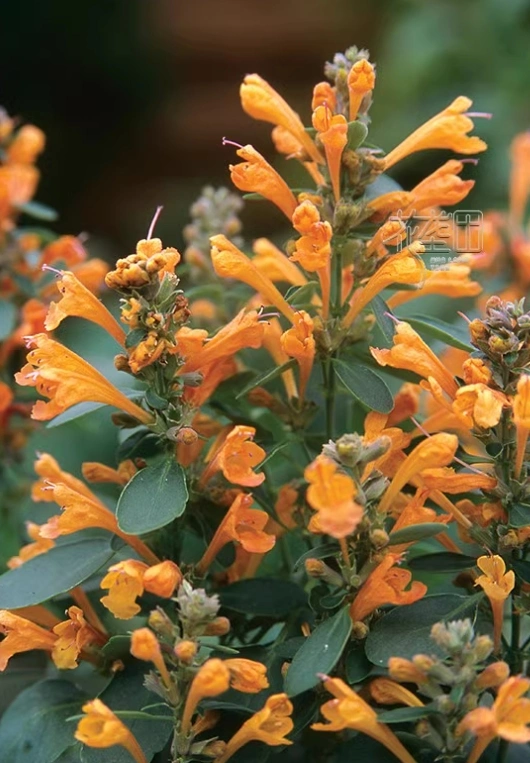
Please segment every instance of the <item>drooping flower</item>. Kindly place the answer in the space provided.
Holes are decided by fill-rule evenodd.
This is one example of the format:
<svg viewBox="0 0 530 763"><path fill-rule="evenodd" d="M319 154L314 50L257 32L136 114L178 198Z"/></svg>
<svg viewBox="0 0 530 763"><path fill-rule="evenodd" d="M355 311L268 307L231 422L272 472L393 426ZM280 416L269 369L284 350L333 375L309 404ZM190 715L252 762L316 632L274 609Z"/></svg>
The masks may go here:
<svg viewBox="0 0 530 763"><path fill-rule="evenodd" d="M311 507L318 512L318 526L321 531L339 539L352 534L362 519L363 515L363 507L354 500L357 491L354 481L346 474L340 471L337 463L331 459L321 455L316 458L305 470L304 475L306 480L310 483L306 494L307 500Z"/></svg>
<svg viewBox="0 0 530 763"><path fill-rule="evenodd" d="M252 660L241 658L232 658L224 661L225 666L229 669L232 688L245 693L257 693L264 689L268 688L269 684L267 677L267 670L266 666L259 662Z"/></svg>
<svg viewBox="0 0 530 763"><path fill-rule="evenodd" d="M49 399L49 402L39 401L33 407L32 417L37 420L49 420L76 404L89 401L117 407L145 424L152 423L152 416L130 400L86 361L72 351L42 333L29 338L31 349L27 356L28 363L15 376L17 382L22 386L35 386L38 392Z"/></svg>
<svg viewBox="0 0 530 763"><path fill-rule="evenodd" d="M362 621L376 609L386 604L403 605L411 604L422 598L427 591L427 587L419 581L413 581L409 589L405 590L411 581L412 576L411 572L396 566L400 560L400 555L389 553L370 574L357 593L350 607L350 615L353 622Z"/></svg>
<svg viewBox="0 0 530 763"><path fill-rule="evenodd" d="M58 637L53 633L23 617L6 610L0 610L0 632L5 636L0 643L0 672L6 669L9 659L15 654L36 649L48 651L51 655Z"/></svg>
<svg viewBox="0 0 530 763"><path fill-rule="evenodd" d="M349 118L350 122L356 119L360 107L363 100L375 87L375 67L366 59L362 58L355 62L350 70L347 79L347 83L349 95Z"/></svg>
<svg viewBox="0 0 530 763"><path fill-rule="evenodd" d="M280 322L277 318L271 318L266 323L263 342L263 346L269 353L278 367L282 366L289 361L289 356L282 347L282 330ZM298 398L299 394L293 371L294 370L290 368L282 373L282 379L287 395L288 399Z"/></svg>
<svg viewBox="0 0 530 763"><path fill-rule="evenodd" d="M119 463L117 470L99 462L84 462L82 465L82 472L83 476L88 482L99 483L111 483L123 486L136 474L137 468L132 460L126 460Z"/></svg>
<svg viewBox="0 0 530 763"><path fill-rule="evenodd" d="M175 687L163 657L160 645L154 633L149 628L145 627L132 631L131 640L130 653L137 659L153 663L160 674L167 691L177 699L175 692Z"/></svg>
<svg viewBox="0 0 530 763"><path fill-rule="evenodd" d="M85 648L94 644L102 646L107 640L105 636L88 623L82 610L76 606L71 606L67 611L68 619L54 626L53 632L57 637L51 653L52 659L59 669L73 669L77 667L79 656Z"/></svg>
<svg viewBox="0 0 530 763"><path fill-rule="evenodd" d="M475 585L480 586L484 591L490 603L493 612L494 630L494 650L499 652L501 645L502 631L504 615L504 604L515 585L515 574L513 570L506 571L506 565L502 557L495 555L490 556L482 556L477 559L477 565L483 574L478 576L475 581Z"/></svg>
<svg viewBox="0 0 530 763"><path fill-rule="evenodd" d="M164 598L170 598L182 579L182 574L179 568L174 562L167 560L151 566L140 561L131 559L118 562L110 567L100 584L100 588L108 590L108 594L101 598L101 603L119 619L129 619L140 612L140 606L135 602L145 591Z"/></svg>
<svg viewBox="0 0 530 763"><path fill-rule="evenodd" d="M86 714L79 722L74 735L76 739L87 746L99 749L104 749L115 746L122 746L128 751L136 763L147 763L147 760L138 742L130 730L101 700L95 699L83 705L82 711Z"/></svg>
<svg viewBox="0 0 530 763"><path fill-rule="evenodd" d="M482 289L481 284L470 279L471 268L466 264L458 262L451 262L448 266L438 270L426 270L424 276L424 283L413 291L403 291L394 293L387 301L388 306L392 309L418 298L434 294L441 295L454 299L464 297L473 297L479 295Z"/></svg>
<svg viewBox="0 0 530 763"><path fill-rule="evenodd" d="M425 704L412 692L404 687L399 683L385 677L379 677L370 682L369 687L370 694L377 703L382 704L402 704L411 707L421 707Z"/></svg>
<svg viewBox="0 0 530 763"><path fill-rule="evenodd" d="M289 745L293 743L287 737L294 727L291 717L293 707L286 694L281 693L269 696L263 708L248 719L227 743L224 752L216 759L215 763L225 763L242 747L252 741L260 741L270 746Z"/></svg>
<svg viewBox="0 0 530 763"><path fill-rule="evenodd" d="M230 671L222 660L215 658L208 660L200 667L191 684L186 700L181 722L181 732L186 735L190 732L192 718L196 710L198 703L203 699L209 697L214 697L227 691L230 686Z"/></svg>
<svg viewBox="0 0 530 763"><path fill-rule="evenodd" d="M312 123L317 132L318 138L324 147L327 166L335 200L337 203L341 197L340 182L341 159L348 140L347 134L348 130L348 124L345 117L341 114L333 115L329 107L325 105L319 105L313 113Z"/></svg>
<svg viewBox="0 0 530 763"><path fill-rule="evenodd" d="M324 687L335 697L321 707L321 712L329 723L315 723L310 727L317 731L341 732L345 729L352 729L365 734L375 739L388 749L403 763L416 763L412 757L386 725L378 721L377 714L361 697L339 678L324 677Z"/></svg>
<svg viewBox="0 0 530 763"><path fill-rule="evenodd" d="M296 198L287 184L279 174L252 145L247 145L239 148L236 153L244 162L234 165L230 165L231 180L238 189L245 192L258 193L273 203L290 219L297 204Z"/></svg>
<svg viewBox="0 0 530 763"><path fill-rule="evenodd" d="M280 341L282 349L288 357L295 358L298 364L300 372L299 383L299 398L303 400L313 365L316 351L316 346L313 334L314 324L312 319L306 312L301 310L297 313L295 325L282 334Z"/></svg>
<svg viewBox="0 0 530 763"><path fill-rule="evenodd" d="M221 433L219 441L215 442L206 458L207 466L200 480L201 487L206 485L213 475L220 470L229 482L247 487L254 487L261 484L265 478L265 473L256 473L252 470L266 457L265 451L253 441L256 432L256 428L243 425L236 425L226 433Z"/></svg>

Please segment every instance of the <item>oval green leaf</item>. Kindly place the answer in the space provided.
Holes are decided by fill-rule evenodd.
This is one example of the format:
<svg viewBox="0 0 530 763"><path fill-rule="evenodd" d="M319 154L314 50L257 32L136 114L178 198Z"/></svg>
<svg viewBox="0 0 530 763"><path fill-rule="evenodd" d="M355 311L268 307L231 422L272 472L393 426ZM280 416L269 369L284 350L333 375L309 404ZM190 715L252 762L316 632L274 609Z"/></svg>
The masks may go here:
<svg viewBox="0 0 530 763"><path fill-rule="evenodd" d="M133 476L122 492L118 501L116 512L119 528L128 534L139 535L147 533L165 526L178 517L184 512L188 498L188 492L184 472L180 465L171 459L146 467Z"/></svg>
<svg viewBox="0 0 530 763"><path fill-rule="evenodd" d="M408 560L407 566L412 570L435 572L456 572L468 569L474 567L476 562L476 558L469 556L453 552L442 552L418 556Z"/></svg>
<svg viewBox="0 0 530 763"><path fill-rule="evenodd" d="M410 525L390 534L388 545L392 546L397 544L413 542L430 537L435 536L446 530L446 526L442 523L424 523L416 525Z"/></svg>
<svg viewBox="0 0 530 763"><path fill-rule="evenodd" d="M310 635L295 656L292 663L287 672L285 683L285 691L290 697L295 696L316 686L320 680L317 674L327 674L332 670L340 658L349 639L352 626L349 610L345 607L337 612L334 616L320 624Z"/></svg>
<svg viewBox="0 0 530 763"><path fill-rule="evenodd" d="M267 578L256 578L236 582L221 589L219 595L222 606L237 612L248 614L281 618L307 605L307 597L302 588L292 581Z"/></svg>
<svg viewBox="0 0 530 763"><path fill-rule="evenodd" d="M350 394L368 408L383 413L389 413L394 407L393 397L385 382L371 369L358 363L347 364L339 360L334 360L333 364L339 379Z"/></svg>

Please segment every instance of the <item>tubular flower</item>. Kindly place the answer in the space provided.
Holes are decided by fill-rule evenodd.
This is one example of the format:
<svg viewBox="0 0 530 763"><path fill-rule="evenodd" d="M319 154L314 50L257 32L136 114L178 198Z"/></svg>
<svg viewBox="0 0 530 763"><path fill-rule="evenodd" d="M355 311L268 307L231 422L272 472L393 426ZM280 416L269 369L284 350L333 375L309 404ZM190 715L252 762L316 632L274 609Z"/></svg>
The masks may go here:
<svg viewBox="0 0 530 763"><path fill-rule="evenodd" d="M342 155L348 141L348 124L345 117L340 114L334 116L327 105L319 105L313 113L312 123L317 132L318 138L324 147L327 165L334 196L337 203L340 198L340 176Z"/></svg>
<svg viewBox="0 0 530 763"><path fill-rule="evenodd" d="M389 676L396 681L410 683L415 683L419 686L428 681L428 677L426 673L422 672L412 661L403 658L391 657L388 663Z"/></svg>
<svg viewBox="0 0 530 763"><path fill-rule="evenodd" d="M129 619L140 612L140 607L135 600L142 595L144 590L163 598L170 598L182 579L182 575L178 566L169 560L150 566L140 561L130 559L111 566L107 574L100 583L100 588L108 590L108 594L102 597L101 602L117 619Z"/></svg>
<svg viewBox="0 0 530 763"><path fill-rule="evenodd" d="M11 657L18 653L37 649L52 652L57 640L57 635L26 619L6 610L0 610L0 631L5 637L0 643L0 671L4 671Z"/></svg>
<svg viewBox="0 0 530 763"><path fill-rule="evenodd" d="M224 661L224 665L229 669L231 680L231 687L239 691L247 693L257 693L264 689L268 688L269 684L267 677L267 667L261 663L251 660L240 658L232 658Z"/></svg>
<svg viewBox="0 0 530 763"><path fill-rule="evenodd" d="M34 465L34 469L39 478L32 486L31 495L33 501L51 502L55 501L54 494L52 488L54 484L61 483L92 500L98 500L92 492L83 482L61 468L57 461L50 454L44 453L40 453Z"/></svg>
<svg viewBox="0 0 530 763"><path fill-rule="evenodd" d="M238 189L245 192L258 193L273 203L290 219L297 203L294 195L287 184L279 174L265 159L260 153L250 145L239 148L236 153L245 161L236 165L230 165L231 180Z"/></svg>
<svg viewBox="0 0 530 763"><path fill-rule="evenodd" d="M428 346L408 323L400 321L396 325L396 332L393 339L394 345L391 349L382 349L370 348L371 354L380 365L409 370L426 379L433 377L450 398L454 398L458 389L458 385L453 376L448 370L444 364Z"/></svg>
<svg viewBox="0 0 530 763"><path fill-rule="evenodd" d="M244 550L253 553L262 554L270 550L275 545L275 536L264 531L269 518L266 512L251 508L253 500L252 495L239 493L225 515L203 556L197 566L197 572L203 575L220 551L228 542L240 543Z"/></svg>
<svg viewBox="0 0 530 763"><path fill-rule="evenodd" d="M130 730L101 700L95 699L83 705L82 709L85 715L79 722L74 735L77 740L90 747L101 749L117 746L122 746L128 751L136 763L147 763L147 760L138 742Z"/></svg>
<svg viewBox="0 0 530 763"><path fill-rule="evenodd" d="M299 398L303 400L313 365L316 351L315 340L313 334L314 323L310 316L304 311L297 312L297 319L294 326L282 334L280 341L282 349L287 356L295 358L298 364L300 372L299 383Z"/></svg>
<svg viewBox="0 0 530 763"><path fill-rule="evenodd" d="M84 462L82 465L82 472L83 476L88 482L99 483L111 483L123 486L136 474L137 468L132 460L125 460L119 464L118 468L114 469L104 464L97 462Z"/></svg>
<svg viewBox="0 0 530 763"><path fill-rule="evenodd" d="M306 495L308 503L318 514L318 526L321 531L339 539L344 538L352 534L362 519L363 515L363 507L354 500L357 491L354 481L346 474L340 471L337 463L321 454L305 469L304 476L309 484Z"/></svg>
<svg viewBox="0 0 530 763"><path fill-rule="evenodd" d="M321 707L321 712L329 723L315 723L310 727L317 731L326 731L337 732L346 729L352 729L368 735L378 741L388 749L403 763L415 763L412 757L386 725L379 722L376 713L361 697L339 678L330 678L326 677L324 681L324 687L335 697Z"/></svg>
<svg viewBox="0 0 530 763"><path fill-rule="evenodd" d="M336 110L336 90L332 87L330 83L326 81L323 81L316 84L313 89L313 94L311 106L313 112L318 106L325 105L333 112Z"/></svg>
<svg viewBox="0 0 530 763"><path fill-rule="evenodd" d="M268 320L265 328L263 346L269 353L275 362L277 366L281 366L285 363L289 361L289 356L284 350L281 343L282 333L281 324L277 318L272 318ZM290 368L282 373L282 379L287 395L289 399L298 398L298 390L294 376L293 370Z"/></svg>
<svg viewBox="0 0 530 763"><path fill-rule="evenodd" d="M370 682L369 689L371 695L376 702L380 704L402 704L411 707L421 707L425 704L410 691L400 684L385 677L379 677Z"/></svg>
<svg viewBox="0 0 530 763"><path fill-rule="evenodd" d="M137 659L153 663L160 674L166 688L170 692L174 693L174 686L170 675L164 660L159 642L153 632L149 628L145 627L132 632L130 652Z"/></svg>
<svg viewBox="0 0 530 763"><path fill-rule="evenodd" d="M362 621L376 609L381 606L389 604L400 605L406 605L414 603L423 597L427 591L427 587L422 582L414 581L409 590L404 590L411 581L412 575L410 571L395 566L400 560L400 554L387 554L383 560L370 574L359 590L350 608L350 615L353 622Z"/></svg>
<svg viewBox="0 0 530 763"><path fill-rule="evenodd" d="M256 254L251 263L256 267L273 282L283 282L298 286L302 286L307 283L307 279L298 267L292 263L290 259L266 238L260 238L255 241L253 245L253 252Z"/></svg>
<svg viewBox="0 0 530 763"><path fill-rule="evenodd" d="M349 121L355 120L364 97L374 89L375 85L375 67L366 59L359 59L351 68L347 78L347 83L349 95Z"/></svg>
<svg viewBox="0 0 530 763"><path fill-rule="evenodd" d="M6 150L6 156L5 160L7 164L17 164L30 165L34 163L39 155L44 149L46 142L45 134L36 126L27 124L21 127L17 132L14 138Z"/></svg>
<svg viewBox="0 0 530 763"><path fill-rule="evenodd" d="M72 351L42 333L29 338L31 349L27 356L28 363L15 376L17 382L22 386L34 386L41 395L49 398L49 402L37 401L33 408L32 417L37 420L50 420L75 404L88 401L100 403L118 408L145 424L152 423L152 416L130 400L87 362Z"/></svg>
<svg viewBox="0 0 530 763"><path fill-rule="evenodd" d="M426 469L445 466L451 463L456 453L458 445L458 439L456 435L444 433L438 433L419 443L406 458L396 472L389 487L385 493L379 507L381 513L388 512L397 496L403 487L415 477Z"/></svg>
<svg viewBox="0 0 530 763"><path fill-rule="evenodd" d="M433 294L438 294L453 298L476 296L482 291L481 285L477 282L470 279L471 268L467 265L455 262L451 262L446 269L430 271L426 269L424 282L416 291L407 291L397 292L387 300L387 304L393 309L414 299Z"/></svg>
<svg viewBox="0 0 530 763"><path fill-rule="evenodd" d="M41 528L38 524L28 521L26 524L26 531L32 542L22 547L19 551L18 555L11 557L6 564L11 569L18 567L27 561L46 552L55 546L55 540L45 538L40 535Z"/></svg>
<svg viewBox="0 0 530 763"><path fill-rule="evenodd" d="M530 430L530 375L522 374L517 383L517 392L513 399L513 419L516 429L516 442L517 446L515 468L515 475L519 476L525 456L526 447Z"/></svg>
<svg viewBox="0 0 530 763"><path fill-rule="evenodd" d="M159 336L158 332L154 330L148 332L144 339L138 343L130 353L128 359L128 365L130 369L134 374L138 374L141 370L154 363L166 352L174 353L176 351L175 347L171 342L164 338Z"/></svg>
<svg viewBox="0 0 530 763"><path fill-rule="evenodd" d="M414 242L401 252L390 257L368 280L366 285L356 291L350 303L350 307L342 321L344 326L349 327L362 310L384 289L394 283L415 285L420 283L425 279L426 271L423 261L417 256L425 251L425 247L419 242Z"/></svg>
<svg viewBox="0 0 530 763"><path fill-rule="evenodd" d="M464 166L463 162L453 159L448 161L424 179L410 191L411 200L408 206L403 212L414 215L423 210L430 210L435 207L455 205L467 197L476 182L472 180L464 180L458 176Z"/></svg>
<svg viewBox="0 0 530 763"><path fill-rule="evenodd" d="M192 408L199 408L208 400L220 383L234 375L238 369L236 361L233 357L225 357L205 367L201 367L200 372L203 381L196 387L186 386L183 395L183 400ZM201 446L205 443L200 443Z"/></svg>
<svg viewBox="0 0 530 763"><path fill-rule="evenodd" d="M82 610L76 606L72 606L67 610L68 620L59 623L53 628L53 632L57 637L51 653L52 659L59 669L75 669L78 664L79 655L88 646L95 644L103 645L107 638L97 631L86 621Z"/></svg>
<svg viewBox="0 0 530 763"><path fill-rule="evenodd" d="M423 506L429 494L429 489L419 489L414 497L408 501L404 508L401 512L392 529L393 533L406 527L418 524L439 522L445 524L449 521L450 517L446 515L440 516L433 509ZM401 553L409 547L410 543L404 543L396 545L392 543L392 535L390 535L389 545L391 546L393 553Z"/></svg>
<svg viewBox="0 0 530 763"><path fill-rule="evenodd" d="M278 125L272 129L271 137L277 152L286 155L287 159L295 158L299 160L305 168L317 186L324 185L325 181L315 161L307 161L307 155L301 143L288 131L283 127Z"/></svg>
<svg viewBox="0 0 530 763"><path fill-rule="evenodd" d="M59 302L51 302L45 322L45 327L48 332L57 328L66 317L71 316L83 318L97 324L105 330L123 347L125 342L125 333L108 310L92 292L84 286L71 271L60 271L60 278L55 282L61 295Z"/></svg>
<svg viewBox="0 0 530 763"><path fill-rule="evenodd" d="M305 128L300 118L277 92L266 81L256 74L252 74L245 77L240 89L241 103L244 111L255 119L268 122L283 127L298 140L312 160L318 163L322 163L322 157Z"/></svg>
<svg viewBox="0 0 530 763"><path fill-rule="evenodd" d="M307 272L316 272L329 265L331 254L331 240L333 232L329 222L321 222L320 214L316 206L310 200L306 200L297 206L292 216L293 227L303 236L296 241L295 253L289 259L300 263Z"/></svg>
<svg viewBox="0 0 530 763"><path fill-rule="evenodd" d="M260 741L270 746L289 745L293 743L285 737L293 730L294 726L291 717L293 707L286 694L282 693L269 696L263 708L248 719L228 742L224 751L220 757L216 758L215 763L225 763L242 747L252 741Z"/></svg>
<svg viewBox="0 0 530 763"><path fill-rule="evenodd" d="M496 426L500 420L503 408L509 405L509 401L503 393L493 389L482 383L476 383L467 385L458 389L452 407L453 412L470 428L477 426L483 428L488 428Z"/></svg>
<svg viewBox="0 0 530 763"><path fill-rule="evenodd" d="M480 707L468 712L459 724L456 731L458 736L469 732L478 738L466 763L476 763L487 746L497 737L516 744L527 744L530 740L530 700L524 696L530 688L530 680L521 676L512 676L502 683L498 690L497 696L491 708Z"/></svg>
<svg viewBox="0 0 530 763"><path fill-rule="evenodd" d="M512 228L516 230L521 227L523 220L525 210L530 192L530 132L525 132L517 135L512 142L511 149L510 204L510 224Z"/></svg>
<svg viewBox="0 0 530 763"><path fill-rule="evenodd" d="M270 279L260 271L247 256L236 247L224 235L217 235L210 238L212 247L211 254L213 266L217 275L224 278L233 278L247 284L256 290L266 300L277 308L291 323L295 323L295 313Z"/></svg>
<svg viewBox="0 0 530 763"><path fill-rule="evenodd" d="M266 455L265 451L253 441L256 432L255 428L243 425L236 425L223 438L220 445L214 445L214 451L209 453L206 460L208 464L201 478L200 483L203 487L216 472L222 471L224 477L231 483L248 487L253 487L261 484L265 479L265 473L257 474L253 472L253 468L263 461Z"/></svg>
<svg viewBox="0 0 530 763"><path fill-rule="evenodd" d="M368 257L376 253L378 257L388 254L387 245L398 246L405 238L407 234L405 223L400 219L390 219L381 226L367 244L365 254Z"/></svg>
<svg viewBox="0 0 530 763"><path fill-rule="evenodd" d="M228 690L230 686L230 671L223 661L217 658L213 658L206 661L199 669L192 682L187 696L181 723L181 731L185 736L190 732L192 718L199 702L204 698L217 696Z"/></svg>
<svg viewBox="0 0 530 763"><path fill-rule="evenodd" d="M428 149L448 149L463 154L472 154L484 151L487 147L486 143L477 137L467 135L474 127L472 119L465 114L472 104L471 100L464 96L459 96L447 107L418 128L385 157L385 169L387 170L405 157L417 151Z"/></svg>
<svg viewBox="0 0 530 763"><path fill-rule="evenodd" d="M504 603L509 596L515 585L515 573L511 570L507 572L504 560L498 555L482 556L477 559L477 565L484 574L478 576L475 581L475 585L480 586L484 591L491 605L494 623L494 651L500 651L504 613Z"/></svg>

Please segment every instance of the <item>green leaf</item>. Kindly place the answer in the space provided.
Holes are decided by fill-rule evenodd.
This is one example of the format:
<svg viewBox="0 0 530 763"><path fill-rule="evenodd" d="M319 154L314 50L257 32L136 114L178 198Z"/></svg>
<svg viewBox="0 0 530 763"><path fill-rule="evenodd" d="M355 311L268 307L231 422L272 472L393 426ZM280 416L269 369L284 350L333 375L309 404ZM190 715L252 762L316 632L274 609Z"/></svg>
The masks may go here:
<svg viewBox="0 0 530 763"><path fill-rule="evenodd" d="M298 558L293 567L293 572L300 568L300 566L304 564L306 560L311 558L320 559L326 558L335 555L339 550L338 542L328 542L308 550Z"/></svg>
<svg viewBox="0 0 530 763"><path fill-rule="evenodd" d="M296 654L291 665L288 670L285 681L285 691L290 697L295 696L316 686L320 680L317 674L327 674L332 670L340 658L350 636L352 625L348 607L344 607L333 616L319 625L306 640L304 644Z"/></svg>
<svg viewBox="0 0 530 763"><path fill-rule="evenodd" d="M389 346L392 346L396 325L390 316L391 310L379 294L369 303L372 309L378 325L383 335Z"/></svg>
<svg viewBox="0 0 530 763"><path fill-rule="evenodd" d="M346 677L349 684L352 685L362 682L371 672L373 668L372 663L367 659L363 646L358 644L354 644L347 654L345 662Z"/></svg>
<svg viewBox="0 0 530 763"><path fill-rule="evenodd" d="M29 201L23 204L17 205L17 209L21 212L36 219L49 222L55 222L58 218L58 213L50 207L39 202L33 201Z"/></svg>
<svg viewBox="0 0 530 763"><path fill-rule="evenodd" d="M374 624L365 642L366 655L371 662L379 666L386 666L390 657L394 656L410 659L417 653L442 654L430 637L430 631L433 624L442 621L446 622L453 619L475 618L478 603L483 597L483 593L469 597L450 594L430 595L413 604L395 607ZM488 632L489 626L479 621L475 626L478 633Z"/></svg>
<svg viewBox="0 0 530 763"><path fill-rule="evenodd" d="M436 536L447 529L444 524L433 522L407 526L390 534L388 545L395 545L417 541L426 538Z"/></svg>
<svg viewBox="0 0 530 763"><path fill-rule="evenodd" d="M408 560L407 565L412 570L435 572L456 572L474 567L476 563L476 559L470 556L453 552L441 552L418 556Z"/></svg>
<svg viewBox="0 0 530 763"><path fill-rule="evenodd" d="M125 339L125 348L130 349L134 347L143 341L146 335L146 330L143 328L136 328L128 333Z"/></svg>
<svg viewBox="0 0 530 763"><path fill-rule="evenodd" d="M168 401L164 398L157 394L152 388L148 388L145 393L145 399L148 405L156 410L163 410L167 409L168 405Z"/></svg>
<svg viewBox="0 0 530 763"><path fill-rule="evenodd" d="M368 134L368 127L362 122L357 120L348 123L348 129L347 133L348 139L346 149L354 150L360 146L364 141Z"/></svg>
<svg viewBox="0 0 530 763"><path fill-rule="evenodd" d="M511 566L515 572L518 578L522 579L526 583L530 583L530 562L522 560L514 560L511 562Z"/></svg>
<svg viewBox="0 0 530 763"><path fill-rule="evenodd" d="M268 578L255 578L236 582L221 589L219 595L222 606L237 612L281 618L307 605L307 597L302 588L295 583L288 580L284 580Z"/></svg>
<svg viewBox="0 0 530 763"><path fill-rule="evenodd" d="M466 326L455 325L434 317L419 316L410 316L406 318L406 321L421 334L426 334L431 337L454 347L468 351L472 351L474 349L470 343L469 336Z"/></svg>
<svg viewBox="0 0 530 763"><path fill-rule="evenodd" d="M46 427L49 428L54 428L75 420L103 407L104 407L104 403L88 402L83 402L73 406L60 414L53 419L47 422Z"/></svg>
<svg viewBox="0 0 530 763"><path fill-rule="evenodd" d="M359 364L348 364L339 360L334 360L333 364L339 379L350 394L368 408L383 413L389 413L394 407L393 397L385 382L373 371L367 367Z"/></svg>
<svg viewBox="0 0 530 763"><path fill-rule="evenodd" d="M525 527L530 525L530 504L516 503L511 506L509 510L509 524L513 527Z"/></svg>
<svg viewBox="0 0 530 763"><path fill-rule="evenodd" d="M188 494L184 472L181 466L172 458L152 466L148 466L135 474L124 488L118 501L116 515L120 529L129 534L138 535L144 534L165 526L184 512L188 498Z"/></svg>
<svg viewBox="0 0 530 763"><path fill-rule="evenodd" d="M252 381L236 394L235 399L238 400L245 396L254 389L259 386L263 386L279 376L284 372L296 365L296 359L290 359L290 360L281 365L268 370L252 379Z"/></svg>
<svg viewBox="0 0 530 763"><path fill-rule="evenodd" d="M388 724L401 723L413 721L417 720L431 714L440 713L435 707L428 706L416 707L404 707L379 713L377 718L378 722Z"/></svg>
<svg viewBox="0 0 530 763"><path fill-rule="evenodd" d="M74 743L75 724L66 722L69 717L80 712L82 705L89 697L68 680L44 680L21 692L3 715L0 725L0 743L1 759L10 763L48 763L54 761Z"/></svg>
<svg viewBox="0 0 530 763"><path fill-rule="evenodd" d="M108 538L83 538L55 546L47 552L29 560L19 567L12 569L0 576L0 609L14 609L42 603L58 594L66 592L79 585L108 562L114 553Z"/></svg>
<svg viewBox="0 0 530 763"><path fill-rule="evenodd" d="M312 298L316 292L319 284L315 281L310 281L302 286L295 287L291 287L288 291L285 296L286 301L294 307L302 307L310 304Z"/></svg>
<svg viewBox="0 0 530 763"><path fill-rule="evenodd" d="M16 323L16 319L17 315L15 305L11 302L4 298L0 302L0 341L4 340L11 335Z"/></svg>

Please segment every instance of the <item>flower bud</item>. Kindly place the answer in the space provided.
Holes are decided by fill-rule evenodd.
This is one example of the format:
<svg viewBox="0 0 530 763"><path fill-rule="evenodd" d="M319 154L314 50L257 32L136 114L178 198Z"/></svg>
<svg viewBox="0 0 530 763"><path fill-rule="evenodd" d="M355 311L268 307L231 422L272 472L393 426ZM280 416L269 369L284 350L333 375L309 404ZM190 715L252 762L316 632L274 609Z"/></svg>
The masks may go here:
<svg viewBox="0 0 530 763"><path fill-rule="evenodd" d="M352 626L352 637L358 640L362 640L366 639L369 633L369 628L364 622L360 621L355 621Z"/></svg>
<svg viewBox="0 0 530 763"><path fill-rule="evenodd" d="M158 607L149 614L148 623L149 627L161 637L173 638L175 627L173 623L162 608Z"/></svg>
<svg viewBox="0 0 530 763"><path fill-rule="evenodd" d="M509 666L503 661L497 661L487 666L477 677L475 683L475 687L478 689L485 689L497 687L509 677L510 671Z"/></svg>
<svg viewBox="0 0 530 763"><path fill-rule="evenodd" d="M474 641L473 645L473 649L477 662L481 662L485 660L492 653L493 649L493 641L488 635L482 635L477 637Z"/></svg>
<svg viewBox="0 0 530 763"><path fill-rule="evenodd" d="M227 634L230 630L231 625L229 620L225 617L217 617L210 623L205 627L204 631L204 635L215 636L221 636Z"/></svg>
<svg viewBox="0 0 530 763"><path fill-rule="evenodd" d="M388 544L389 540L389 535L385 530L381 529L374 529L370 534L370 541L374 548L379 549L383 548Z"/></svg>
<svg viewBox="0 0 530 763"><path fill-rule="evenodd" d="M184 640L176 644L174 648L174 652L177 657L179 661L185 664L191 664L194 658L197 653L197 645L194 641L188 640Z"/></svg>
<svg viewBox="0 0 530 763"><path fill-rule="evenodd" d="M198 439L198 435L196 431L191 427L183 427L176 433L176 442L181 443L185 445L190 445L195 443Z"/></svg>
<svg viewBox="0 0 530 763"><path fill-rule="evenodd" d="M130 373L131 371L129 364L128 356L124 354L119 354L114 357L114 364L115 368L119 371L126 372Z"/></svg>

